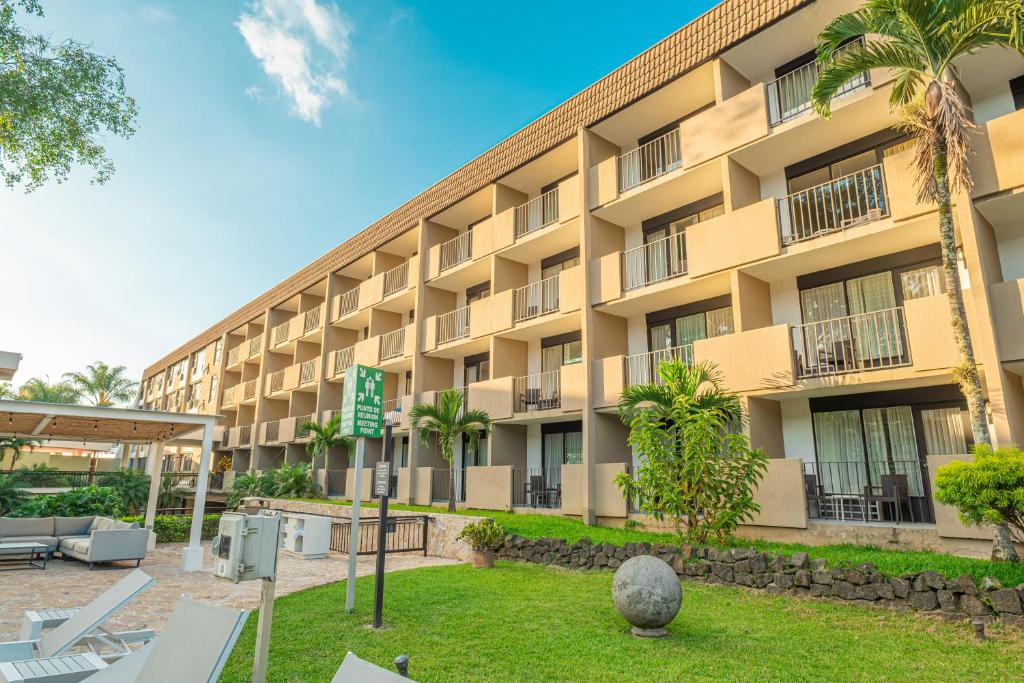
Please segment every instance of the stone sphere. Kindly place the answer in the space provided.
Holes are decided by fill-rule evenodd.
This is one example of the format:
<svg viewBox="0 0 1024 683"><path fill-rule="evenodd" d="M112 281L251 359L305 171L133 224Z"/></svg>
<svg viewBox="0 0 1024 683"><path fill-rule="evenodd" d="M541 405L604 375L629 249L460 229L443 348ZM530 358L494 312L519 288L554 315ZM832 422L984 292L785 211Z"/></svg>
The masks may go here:
<svg viewBox="0 0 1024 683"><path fill-rule="evenodd" d="M633 627L632 632L640 637L661 637L668 634L664 627L674 619L681 606L681 588L680 581L673 569L662 560L653 556L643 555L628 559L620 566L613 577L612 590L613 601L618 611Z"/></svg>

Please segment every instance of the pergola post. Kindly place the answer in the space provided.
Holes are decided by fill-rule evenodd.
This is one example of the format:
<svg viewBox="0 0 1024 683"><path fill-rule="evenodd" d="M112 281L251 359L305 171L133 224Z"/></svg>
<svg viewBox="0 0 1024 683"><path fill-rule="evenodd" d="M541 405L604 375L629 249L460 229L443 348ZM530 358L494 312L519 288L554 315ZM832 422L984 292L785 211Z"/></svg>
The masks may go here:
<svg viewBox="0 0 1024 683"><path fill-rule="evenodd" d="M155 546L155 534L153 530L158 502L160 488L163 453L163 442L156 442L149 445L147 457L147 471L151 479L145 519L145 528L150 529L150 550Z"/></svg>
<svg viewBox="0 0 1024 683"><path fill-rule="evenodd" d="M203 554L201 543L201 538L209 476L213 434L213 426L208 424L203 426L201 454L196 481L195 496L193 504L192 521L188 546L183 550L182 569L186 572L198 571L202 570Z"/></svg>
<svg viewBox="0 0 1024 683"><path fill-rule="evenodd" d="M121 443L120 466L121 469L127 469L129 466L131 446L128 442Z"/></svg>

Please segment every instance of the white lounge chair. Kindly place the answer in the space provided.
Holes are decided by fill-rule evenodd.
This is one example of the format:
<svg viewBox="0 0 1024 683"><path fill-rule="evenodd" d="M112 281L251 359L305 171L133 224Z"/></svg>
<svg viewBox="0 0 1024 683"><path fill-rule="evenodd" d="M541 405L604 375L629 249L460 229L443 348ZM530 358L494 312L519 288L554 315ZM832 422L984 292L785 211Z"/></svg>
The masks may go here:
<svg viewBox="0 0 1024 683"><path fill-rule="evenodd" d="M411 683L411 679L402 676L361 659L352 652L348 652L340 667L330 683Z"/></svg>
<svg viewBox="0 0 1024 683"><path fill-rule="evenodd" d="M74 611L68 610L67 616L56 617L44 622L57 627L42 635L42 624L36 632L32 626L28 630L38 636L0 644L0 662L16 662L28 660L60 657L76 646L86 646L91 653L106 661L117 659L131 652L129 644L149 641L155 635L149 630L111 632L103 626L116 612L153 583L154 579L140 570L134 570L84 607ZM23 624L23 635L27 627Z"/></svg>
<svg viewBox="0 0 1024 683"><path fill-rule="evenodd" d="M213 683L217 681L245 622L247 611L223 608L196 602L183 595L159 637L110 664L91 654L0 664L0 683L77 683L82 680L91 683ZM87 658L75 661L74 656Z"/></svg>

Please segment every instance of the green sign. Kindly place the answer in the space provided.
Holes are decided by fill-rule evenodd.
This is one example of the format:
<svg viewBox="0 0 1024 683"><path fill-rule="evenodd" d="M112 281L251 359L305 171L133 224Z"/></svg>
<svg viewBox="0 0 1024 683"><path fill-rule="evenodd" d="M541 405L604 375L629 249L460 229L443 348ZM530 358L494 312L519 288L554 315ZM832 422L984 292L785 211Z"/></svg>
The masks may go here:
<svg viewBox="0 0 1024 683"><path fill-rule="evenodd" d="M345 370L340 425L340 433L345 436L380 438L382 430L384 372L380 370L361 365L353 365Z"/></svg>

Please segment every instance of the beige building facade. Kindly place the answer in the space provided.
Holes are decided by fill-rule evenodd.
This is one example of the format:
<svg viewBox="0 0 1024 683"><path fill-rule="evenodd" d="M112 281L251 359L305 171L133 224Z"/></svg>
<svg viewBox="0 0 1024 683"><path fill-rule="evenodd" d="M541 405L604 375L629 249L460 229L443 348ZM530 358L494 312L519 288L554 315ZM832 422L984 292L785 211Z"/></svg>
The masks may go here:
<svg viewBox="0 0 1024 683"><path fill-rule="evenodd" d="M625 385L654 381L660 360L713 361L749 408L751 441L773 459L758 494L763 510L748 532L777 537L831 533L878 540L898 527L910 537L957 542L986 534L960 527L954 515L933 502L930 483L937 465L968 453L971 438L964 402L951 378L958 359L940 267L936 209L916 203L910 152L888 104L892 84L887 72L865 73L836 98L829 121L809 109L815 38L832 18L857 6L849 0L730 2L722 3L157 362L144 373L140 402L147 408L216 413L224 417L220 450L236 473L307 460L302 421L324 419L340 407L344 369L355 362L385 369L387 408L396 420L394 493L401 502L427 504L454 496L470 508L530 508L615 524L635 513L613 484L616 474L637 465L614 407ZM1003 51L986 51L965 59L961 76L978 126L972 135L974 190L955 198L956 229L970 327L984 380L990 429L997 444L1024 442L1024 59ZM462 390L469 406L488 410L496 425L477 451L456 450L457 491L448 492L447 463L409 435L408 409L450 387ZM354 495L347 455L331 452L325 460L322 483L330 494ZM367 468L382 456L379 443L368 447Z"/></svg>

